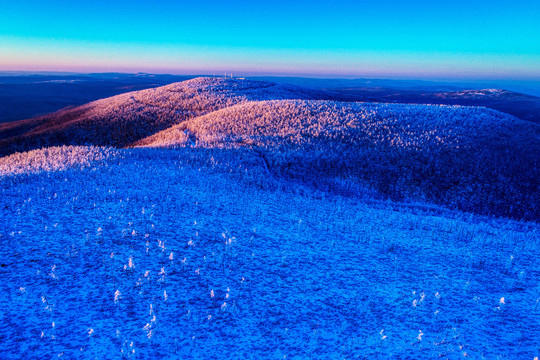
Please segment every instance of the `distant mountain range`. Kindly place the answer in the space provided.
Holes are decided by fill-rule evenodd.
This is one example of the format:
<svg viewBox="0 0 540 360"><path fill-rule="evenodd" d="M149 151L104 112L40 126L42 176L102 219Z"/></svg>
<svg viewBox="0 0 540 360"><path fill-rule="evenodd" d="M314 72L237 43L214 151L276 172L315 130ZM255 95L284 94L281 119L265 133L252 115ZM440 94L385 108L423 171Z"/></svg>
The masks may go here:
<svg viewBox="0 0 540 360"><path fill-rule="evenodd" d="M540 98L515 92L497 89L463 90L440 92L442 91L426 91L402 89L402 90L387 88L375 88L368 87L364 88L337 88L332 90L357 101L368 101L398 103L431 104L438 104L472 106L482 106L508 113L522 119L540 124Z"/></svg>
<svg viewBox="0 0 540 360"><path fill-rule="evenodd" d="M0 123L26 119L56 111L68 106L82 105L91 101L131 91L145 89L185 80L192 77L186 76L138 74L103 73L97 74L43 73L34 74L13 72L0 72Z"/></svg>
<svg viewBox="0 0 540 360"><path fill-rule="evenodd" d="M291 77L250 77L249 79L296 85L309 88L329 91L333 93L328 99L346 101L360 101L427 104L444 104L474 106L484 106L512 114L522 119L540 123L540 98L533 95L540 94L540 86L526 86L520 83L504 82L495 84L483 83L461 83L407 80L361 79L326 79ZM145 74L100 73L96 74L0 72L0 123L26 119L50 113L69 106L77 106L96 100L127 92L161 86L193 78L196 76L163 75ZM486 92L483 97L455 96L464 91L476 92L493 84L508 90L498 94Z"/></svg>
<svg viewBox="0 0 540 360"><path fill-rule="evenodd" d="M460 83L408 80L360 79L325 79L272 77L259 77L262 80L288 83L336 92L342 95L342 101L357 101L403 103L460 105L469 106L483 106L508 113L524 120L540 123L540 97L533 95L540 94L540 85L531 88L529 94L514 91L477 87L484 85L494 85L487 83ZM496 85L507 85L516 89L530 90L528 87L510 82L503 82Z"/></svg>

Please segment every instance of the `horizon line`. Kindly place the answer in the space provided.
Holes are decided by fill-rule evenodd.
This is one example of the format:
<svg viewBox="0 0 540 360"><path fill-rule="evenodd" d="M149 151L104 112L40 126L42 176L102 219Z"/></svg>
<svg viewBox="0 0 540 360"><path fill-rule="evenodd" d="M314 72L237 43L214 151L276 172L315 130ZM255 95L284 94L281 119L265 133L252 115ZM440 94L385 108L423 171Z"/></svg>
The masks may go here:
<svg viewBox="0 0 540 360"><path fill-rule="evenodd" d="M222 77L226 76L247 77L264 77L293 78L337 80L380 80L411 81L445 83L459 83L498 82L537 83L540 87L540 78L537 79L529 77L463 77L455 76L441 77L425 75L420 75L416 76L409 74L358 74L294 72L280 71L255 71L251 70L243 71L206 71L200 72L191 70L163 69L154 69L157 71L129 69L88 69L58 70L0 69L0 75L6 75L10 74L19 75L69 75L114 74L133 75L141 74L148 75L191 76L199 76L204 77L211 76Z"/></svg>

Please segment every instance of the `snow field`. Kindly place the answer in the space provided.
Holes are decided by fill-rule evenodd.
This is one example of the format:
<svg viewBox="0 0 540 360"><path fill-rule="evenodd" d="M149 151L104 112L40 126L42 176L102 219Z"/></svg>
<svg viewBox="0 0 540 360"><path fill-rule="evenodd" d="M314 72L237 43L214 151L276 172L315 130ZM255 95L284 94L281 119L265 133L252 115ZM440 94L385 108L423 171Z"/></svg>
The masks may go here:
<svg viewBox="0 0 540 360"><path fill-rule="evenodd" d="M18 174L19 169L0 178L0 276L0 316L0 358L98 358L102 359L203 358L416 358L531 359L540 354L539 224L488 218L457 212L439 215L421 210L394 210L394 203L374 205L310 188L268 175L258 156L251 149L123 149L86 166L62 167L52 171ZM100 152L94 148L76 148L58 157Z"/></svg>

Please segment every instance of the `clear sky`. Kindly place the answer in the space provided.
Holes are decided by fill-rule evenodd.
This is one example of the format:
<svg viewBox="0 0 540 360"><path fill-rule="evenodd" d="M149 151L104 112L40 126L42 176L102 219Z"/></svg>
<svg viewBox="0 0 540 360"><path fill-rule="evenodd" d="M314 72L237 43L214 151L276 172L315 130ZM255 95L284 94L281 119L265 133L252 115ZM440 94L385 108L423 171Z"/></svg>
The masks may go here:
<svg viewBox="0 0 540 360"><path fill-rule="evenodd" d="M0 0L0 70L109 71L171 73L221 73L252 74L256 73L448 79L499 79L540 80L540 0L474 0L430 1L416 0L325 1L313 0L286 1L278 0L261 2L251 1L107 0L78 1L74 0Z"/></svg>

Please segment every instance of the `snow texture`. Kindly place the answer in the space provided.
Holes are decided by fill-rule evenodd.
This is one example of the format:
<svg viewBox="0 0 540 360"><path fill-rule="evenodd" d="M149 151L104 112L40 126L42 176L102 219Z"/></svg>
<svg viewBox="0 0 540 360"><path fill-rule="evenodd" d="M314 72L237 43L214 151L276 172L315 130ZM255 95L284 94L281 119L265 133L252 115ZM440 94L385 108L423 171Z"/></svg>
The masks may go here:
<svg viewBox="0 0 540 360"><path fill-rule="evenodd" d="M16 153L12 155L0 158L0 176L6 176L11 175L65 170L72 167L79 167L81 168L90 166L94 163L108 158L112 156L116 156L120 153L112 148L86 147L64 146L60 147L54 147L31 151L23 153Z"/></svg>
<svg viewBox="0 0 540 360"><path fill-rule="evenodd" d="M540 216L539 166L536 154L540 153L540 127L501 112L478 107L361 103L303 100L248 102L210 113L179 124L141 141L146 146L165 147L186 146L236 148L240 147L253 148L264 156L274 173L306 182L318 187L330 188L339 193L360 196L367 192L371 197L374 191L395 200L426 201L462 210L485 214L539 220Z"/></svg>
<svg viewBox="0 0 540 360"><path fill-rule="evenodd" d="M443 212L391 202L369 203L320 191L268 175L258 154L245 149L138 149L113 151L93 148L52 149L37 168L56 170L34 173L35 166L19 167L0 178L0 306L0 359L68 359L243 358L365 358L532 359L540 354L539 224L483 217L452 211ZM70 162L76 167L43 166L46 159L54 164ZM68 160L79 153L82 161Z"/></svg>

